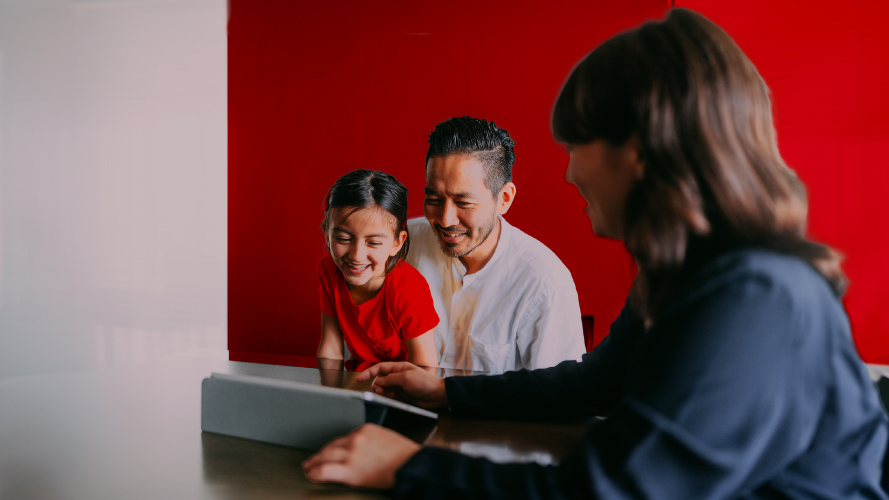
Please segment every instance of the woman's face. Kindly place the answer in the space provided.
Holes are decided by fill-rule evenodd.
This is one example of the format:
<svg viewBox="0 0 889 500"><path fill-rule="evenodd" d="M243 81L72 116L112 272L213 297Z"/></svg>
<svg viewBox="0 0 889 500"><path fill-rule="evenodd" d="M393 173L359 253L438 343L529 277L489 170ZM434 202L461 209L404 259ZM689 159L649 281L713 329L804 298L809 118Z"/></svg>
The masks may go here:
<svg viewBox="0 0 889 500"><path fill-rule="evenodd" d="M579 192L588 204L585 211L592 223L593 231L598 235L623 240L624 236L624 217L627 199L632 189L644 174L644 165L639 161L638 142L633 136L622 145L614 146L601 139L585 144L568 144L570 158L565 179L576 186Z"/></svg>

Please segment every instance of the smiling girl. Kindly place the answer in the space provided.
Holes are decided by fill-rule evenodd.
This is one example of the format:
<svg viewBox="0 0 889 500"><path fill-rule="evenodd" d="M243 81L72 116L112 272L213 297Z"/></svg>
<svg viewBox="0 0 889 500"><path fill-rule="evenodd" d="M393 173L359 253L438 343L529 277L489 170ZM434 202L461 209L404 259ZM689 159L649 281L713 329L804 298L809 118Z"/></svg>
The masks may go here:
<svg viewBox="0 0 889 500"><path fill-rule="evenodd" d="M427 282L416 270L404 261L409 247L409 236L405 226L407 215L407 189L392 176L379 171L357 170L338 179L331 189L325 201L325 214L322 225L330 255L322 258L316 267L321 282L319 290L322 317L321 338L317 353L318 358L344 359L344 340L353 358L376 362L383 361L406 360L421 366L438 366L432 329L439 323Z"/></svg>

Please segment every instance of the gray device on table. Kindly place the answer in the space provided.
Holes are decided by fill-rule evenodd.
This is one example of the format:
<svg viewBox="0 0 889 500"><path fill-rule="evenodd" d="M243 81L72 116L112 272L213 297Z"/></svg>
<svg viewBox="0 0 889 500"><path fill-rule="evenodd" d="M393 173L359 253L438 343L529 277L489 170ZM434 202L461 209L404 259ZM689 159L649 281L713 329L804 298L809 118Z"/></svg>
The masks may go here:
<svg viewBox="0 0 889 500"><path fill-rule="evenodd" d="M391 409L433 419L439 417L435 413L372 393L327 387L291 381L252 376L213 373L202 381L201 418L201 429L205 431L304 449L317 450L332 439L348 433L365 423L381 424Z"/></svg>

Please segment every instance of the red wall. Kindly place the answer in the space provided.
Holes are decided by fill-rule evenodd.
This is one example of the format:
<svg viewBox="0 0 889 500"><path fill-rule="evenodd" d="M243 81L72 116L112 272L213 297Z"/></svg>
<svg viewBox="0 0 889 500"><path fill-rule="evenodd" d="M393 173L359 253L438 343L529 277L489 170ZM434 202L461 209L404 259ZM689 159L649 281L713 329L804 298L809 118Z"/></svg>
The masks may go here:
<svg viewBox="0 0 889 500"><path fill-rule="evenodd" d="M337 177L356 168L382 169L394 175L409 188L413 215L422 215L423 161L428 133L436 123L455 115L485 116L510 131L517 143L514 175L519 194L506 218L553 249L574 274L583 313L596 316L596 336L603 336L622 305L636 270L621 243L595 238L575 189L563 180L567 155L550 137L549 116L555 96L574 64L605 38L648 19L662 17L670 3L665 0L639 0L615 2L450 2L446 4L418 2L358 3L347 9L333 2L307 8L297 2L232 0L229 30L229 348L234 351L313 355L320 326L314 263L325 253L320 229L323 196ZM859 347L868 361L889 363L889 345L881 334L889 316L881 311L889 270L878 260L880 244L889 237L873 229L889 227L879 204L887 156L887 125L879 118L887 115L885 60L888 54L885 37L877 38L875 22L866 46L859 38L839 39L808 15L783 12L763 16L767 3L755 1L739 15L725 3L701 1L700 10L725 27L757 63L774 92L782 151L810 187L813 235L841 248L849 257L848 270L853 282L847 301ZM859 17L841 34L858 36ZM837 45L856 48L854 62ZM863 67L861 60L881 55Z"/></svg>
<svg viewBox="0 0 889 500"><path fill-rule="evenodd" d="M878 0L837 2L817 1L795 2L768 0L746 0L742 2L715 2L711 0L676 0L676 6L690 8L703 14L726 30L754 62L772 92L779 146L784 158L809 188L810 235L841 250L847 258L844 267L852 283L844 300L852 322L854 339L864 360L889 365L889 258L889 211L887 205L889 182L889 29L885 26L889 15L889 2Z"/></svg>

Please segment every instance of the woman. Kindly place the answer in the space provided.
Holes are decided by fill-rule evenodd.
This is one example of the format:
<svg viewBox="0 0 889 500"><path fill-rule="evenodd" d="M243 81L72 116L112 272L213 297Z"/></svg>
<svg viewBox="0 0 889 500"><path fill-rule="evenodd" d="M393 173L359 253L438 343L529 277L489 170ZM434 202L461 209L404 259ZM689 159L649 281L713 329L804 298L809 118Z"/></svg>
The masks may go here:
<svg viewBox="0 0 889 500"><path fill-rule="evenodd" d="M626 306L602 344L579 363L569 361L549 369L508 373L501 376L438 379L409 364L380 364L361 374L361 380L376 376L375 390L385 395L402 395L427 409L449 405L456 416L517 418L607 414L608 418L587 433L578 451L553 468L529 464L497 464L441 449L423 448L385 429L369 426L331 443L304 464L309 479L391 489L401 498L887 498L878 483L887 441L887 418L851 340L849 323L839 300L846 283L835 251L805 239L806 203L803 185L783 162L777 150L767 90L752 64L724 32L696 13L675 8L665 21L650 23L610 39L587 56L572 72L554 106L553 131L570 152L567 177L590 205L586 209L595 233L623 240L638 263L639 273Z"/></svg>

